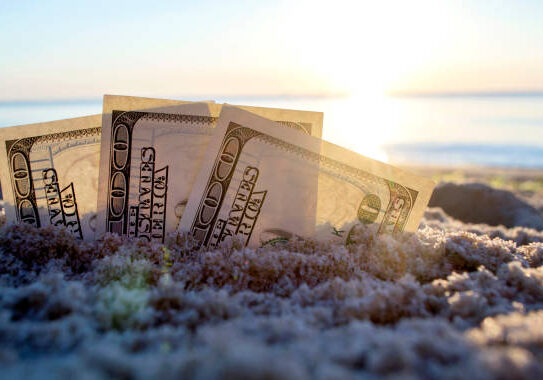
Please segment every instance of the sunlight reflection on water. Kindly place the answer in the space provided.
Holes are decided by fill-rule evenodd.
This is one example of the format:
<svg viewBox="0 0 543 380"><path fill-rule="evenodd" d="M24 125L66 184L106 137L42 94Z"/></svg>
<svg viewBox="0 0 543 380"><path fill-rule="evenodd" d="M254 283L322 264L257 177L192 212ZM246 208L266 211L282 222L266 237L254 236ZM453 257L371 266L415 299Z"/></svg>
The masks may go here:
<svg viewBox="0 0 543 380"><path fill-rule="evenodd" d="M505 165L543 167L542 150L534 148L543 147L543 96L508 97L395 97L360 95L348 97L274 96L217 97L207 96L183 98L189 100L214 99L218 102L320 111L324 112L324 123L323 138L329 141L370 157L384 161L408 163L454 165L459 163L482 165ZM57 102L0 102L0 127L31 123L101 113L101 99ZM523 150L524 145L532 148Z"/></svg>

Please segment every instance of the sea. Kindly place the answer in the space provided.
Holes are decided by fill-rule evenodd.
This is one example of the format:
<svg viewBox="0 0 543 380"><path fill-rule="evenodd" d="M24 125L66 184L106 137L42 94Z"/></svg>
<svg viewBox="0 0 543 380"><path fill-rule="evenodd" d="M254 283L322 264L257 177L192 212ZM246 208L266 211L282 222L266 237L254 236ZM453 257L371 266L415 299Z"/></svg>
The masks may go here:
<svg viewBox="0 0 543 380"><path fill-rule="evenodd" d="M324 112L323 139L370 157L393 164L456 167L499 167L543 169L543 93L482 93L478 94L446 94L413 96L359 95L329 97L325 96L177 96L173 98L196 101L211 100L223 103L309 110ZM0 127L48 121L100 113L102 98L49 101L0 101Z"/></svg>

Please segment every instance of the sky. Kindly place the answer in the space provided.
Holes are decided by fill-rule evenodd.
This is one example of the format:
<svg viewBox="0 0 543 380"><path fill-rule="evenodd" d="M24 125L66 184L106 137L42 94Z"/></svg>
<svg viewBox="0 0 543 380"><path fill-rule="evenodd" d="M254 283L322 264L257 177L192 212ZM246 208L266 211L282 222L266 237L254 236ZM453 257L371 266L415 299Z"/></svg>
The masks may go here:
<svg viewBox="0 0 543 380"><path fill-rule="evenodd" d="M348 1L172 1L66 1L3 1L0 6L0 101L98 98L105 93L151 96L311 95L321 96L355 94L521 91L543 91L543 1L476 0Z"/></svg>

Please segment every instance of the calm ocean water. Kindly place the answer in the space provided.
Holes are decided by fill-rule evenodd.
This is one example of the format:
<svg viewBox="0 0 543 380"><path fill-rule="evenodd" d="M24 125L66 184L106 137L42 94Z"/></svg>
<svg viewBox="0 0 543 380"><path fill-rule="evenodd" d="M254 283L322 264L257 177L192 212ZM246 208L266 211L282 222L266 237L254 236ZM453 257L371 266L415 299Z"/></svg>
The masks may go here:
<svg viewBox="0 0 543 380"><path fill-rule="evenodd" d="M323 137L327 140L375 158L393 163L455 166L460 165L497 166L543 168L543 94L520 95L409 97L377 97L371 96L343 97L290 97L286 96L268 97L249 96L243 97L189 97L185 100L202 100L213 99L218 102L323 111L325 116ZM101 99L47 102L0 102L0 127L88 115L101 112Z"/></svg>

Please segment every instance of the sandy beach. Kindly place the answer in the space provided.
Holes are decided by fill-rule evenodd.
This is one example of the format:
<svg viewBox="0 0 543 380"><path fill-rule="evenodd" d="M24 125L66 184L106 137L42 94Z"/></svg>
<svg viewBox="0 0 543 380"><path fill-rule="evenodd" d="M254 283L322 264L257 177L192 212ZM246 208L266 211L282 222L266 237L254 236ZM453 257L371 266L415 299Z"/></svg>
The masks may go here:
<svg viewBox="0 0 543 380"><path fill-rule="evenodd" d="M537 378L543 376L543 170L413 167L409 169L440 182L417 233L378 237L373 227L361 230L353 245L343 246L296 240L282 246L250 250L233 241L217 250L197 253L189 252L190 238L172 234L164 246L154 246L109 235L96 243L79 243L62 230L47 228L40 230L24 226L3 226L0 231L0 348L1 378L125 378L156 378L344 379L365 377L456 378Z"/></svg>
<svg viewBox="0 0 543 380"><path fill-rule="evenodd" d="M414 379L543 379L543 1L159 1L0 1L0 38L3 46L0 70L0 200L0 379L135 379L279 379ZM402 167L424 178L390 168Z"/></svg>

